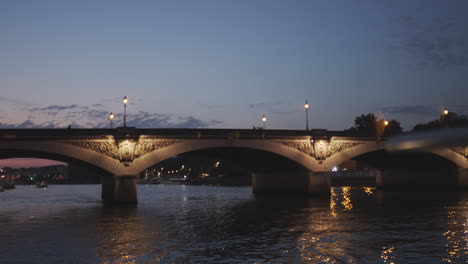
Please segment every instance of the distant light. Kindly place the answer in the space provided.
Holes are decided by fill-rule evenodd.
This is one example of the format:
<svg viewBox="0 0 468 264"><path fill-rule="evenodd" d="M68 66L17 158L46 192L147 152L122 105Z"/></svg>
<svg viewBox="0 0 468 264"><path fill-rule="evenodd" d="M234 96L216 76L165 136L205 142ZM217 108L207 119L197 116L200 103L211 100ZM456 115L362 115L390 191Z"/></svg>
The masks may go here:
<svg viewBox="0 0 468 264"><path fill-rule="evenodd" d="M262 118L262 122L266 122L266 117L264 115Z"/></svg>
<svg viewBox="0 0 468 264"><path fill-rule="evenodd" d="M114 118L115 117L113 113L112 112L109 116L109 120L111 120L111 122Z"/></svg>
<svg viewBox="0 0 468 264"><path fill-rule="evenodd" d="M314 139L312 139L311 138L310 143L314 143Z"/></svg>
<svg viewBox="0 0 468 264"><path fill-rule="evenodd" d="M390 123L386 120L384 122L385 127L386 126Z"/></svg>
<svg viewBox="0 0 468 264"><path fill-rule="evenodd" d="M128 98L126 96L122 99L124 104L127 104L128 102Z"/></svg>
<svg viewBox="0 0 468 264"><path fill-rule="evenodd" d="M334 172L338 171L338 169L335 165L332 169L333 173Z"/></svg>
<svg viewBox="0 0 468 264"><path fill-rule="evenodd" d="M308 109L309 108L309 104L308 104L306 99L304 106L305 109Z"/></svg>
<svg viewBox="0 0 468 264"><path fill-rule="evenodd" d="M443 113L445 114L443 115L448 115L449 112L447 108L445 108Z"/></svg>

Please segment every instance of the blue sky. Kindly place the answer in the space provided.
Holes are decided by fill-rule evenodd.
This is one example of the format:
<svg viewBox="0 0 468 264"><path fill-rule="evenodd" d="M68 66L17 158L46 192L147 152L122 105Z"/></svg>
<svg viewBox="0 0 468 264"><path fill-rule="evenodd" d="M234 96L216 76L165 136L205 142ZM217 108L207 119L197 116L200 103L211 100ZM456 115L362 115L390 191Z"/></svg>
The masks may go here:
<svg viewBox="0 0 468 264"><path fill-rule="evenodd" d="M121 123L123 107L121 97L129 96L128 123L139 127L202 127L247 128L261 125L260 116L267 115L269 128L286 129L305 129L304 99L308 100L311 106L309 113L310 127L338 130L352 127L355 116L371 112L388 119L398 119L407 130L417 123L435 119L444 107L462 114L468 114L468 2L463 0L441 1L169 1L46 1L2 0L0 6L0 127L66 127L69 123L76 127L106 127L109 112L117 113L116 124Z"/></svg>

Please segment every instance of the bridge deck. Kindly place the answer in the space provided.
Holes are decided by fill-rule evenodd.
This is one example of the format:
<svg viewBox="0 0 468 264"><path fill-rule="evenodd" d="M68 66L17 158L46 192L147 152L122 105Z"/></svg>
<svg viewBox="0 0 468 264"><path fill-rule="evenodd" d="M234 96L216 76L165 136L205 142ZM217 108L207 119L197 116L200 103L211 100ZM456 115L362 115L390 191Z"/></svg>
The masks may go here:
<svg viewBox="0 0 468 264"><path fill-rule="evenodd" d="M370 138L358 137L354 137L343 131L329 131L322 129L314 129L309 131L303 130L292 130L248 129L175 129L171 128L165 129L147 129L125 128L119 128L115 129L0 129L0 140L53 139L60 139L86 137L106 137L110 135L135 135L155 136L177 138L202 138L206 139L215 138L226 138L231 136L234 138L238 137L243 139L256 138L277 138L300 137L324 138L339 137L349 137L364 140Z"/></svg>

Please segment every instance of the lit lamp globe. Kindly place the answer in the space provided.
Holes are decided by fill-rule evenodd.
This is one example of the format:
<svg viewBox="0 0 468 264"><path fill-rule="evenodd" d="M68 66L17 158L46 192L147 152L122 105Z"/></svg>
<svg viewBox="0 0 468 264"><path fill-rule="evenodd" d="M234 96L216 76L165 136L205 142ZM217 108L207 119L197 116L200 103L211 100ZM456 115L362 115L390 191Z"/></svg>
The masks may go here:
<svg viewBox="0 0 468 264"><path fill-rule="evenodd" d="M128 102L128 99L125 95L124 98L122 100L124 104L124 128L126 128L126 106Z"/></svg>
<svg viewBox="0 0 468 264"><path fill-rule="evenodd" d="M115 117L113 113L110 113L109 118L111 126L111 130L113 128L113 124L112 124L114 117Z"/></svg>

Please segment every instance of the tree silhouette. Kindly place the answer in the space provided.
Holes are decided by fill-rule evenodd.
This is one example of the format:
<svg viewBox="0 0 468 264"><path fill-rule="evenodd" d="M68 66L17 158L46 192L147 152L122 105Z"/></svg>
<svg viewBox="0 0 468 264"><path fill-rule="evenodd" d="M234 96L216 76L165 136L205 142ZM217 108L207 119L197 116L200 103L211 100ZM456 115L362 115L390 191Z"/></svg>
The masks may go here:
<svg viewBox="0 0 468 264"><path fill-rule="evenodd" d="M438 120L433 120L426 123L416 124L418 125L414 126L413 131L417 131L430 130L442 128L451 128L464 127L468 126L468 117L463 115L459 115L454 112L448 112L448 114L446 115L442 114Z"/></svg>
<svg viewBox="0 0 468 264"><path fill-rule="evenodd" d="M383 125L385 120L377 120L374 114L370 113L368 114L364 114L359 116L355 118L355 126L350 128L345 131L353 135L361 136L374 137L380 138L381 137L388 137L396 135L402 133L403 129L398 121L394 120L389 121L387 126Z"/></svg>

